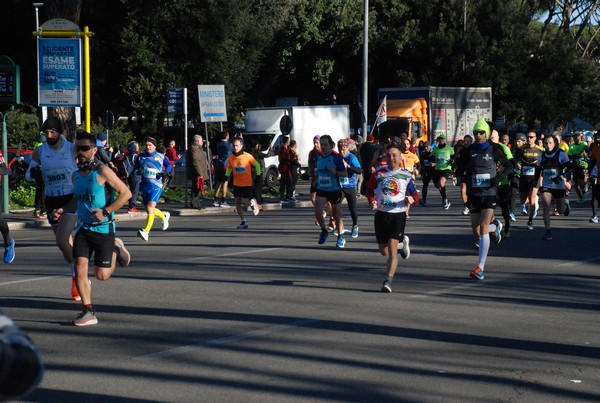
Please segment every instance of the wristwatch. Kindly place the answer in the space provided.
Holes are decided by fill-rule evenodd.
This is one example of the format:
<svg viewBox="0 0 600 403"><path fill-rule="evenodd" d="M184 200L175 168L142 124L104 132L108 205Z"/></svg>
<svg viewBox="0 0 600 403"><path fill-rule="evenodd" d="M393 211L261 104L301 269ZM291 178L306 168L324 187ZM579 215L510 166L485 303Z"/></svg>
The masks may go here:
<svg viewBox="0 0 600 403"><path fill-rule="evenodd" d="M111 214L106 210L108 209L104 208L102 209L102 213L104 217L107 217Z"/></svg>

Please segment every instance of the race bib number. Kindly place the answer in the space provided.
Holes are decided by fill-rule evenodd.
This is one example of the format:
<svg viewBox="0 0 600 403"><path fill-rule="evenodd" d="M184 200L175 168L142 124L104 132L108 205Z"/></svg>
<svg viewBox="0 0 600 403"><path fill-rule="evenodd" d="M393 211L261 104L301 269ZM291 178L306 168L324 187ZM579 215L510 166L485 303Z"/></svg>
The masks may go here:
<svg viewBox="0 0 600 403"><path fill-rule="evenodd" d="M318 186L321 188L329 188L332 186L332 182L331 177L327 176L319 176L318 179Z"/></svg>
<svg viewBox="0 0 600 403"><path fill-rule="evenodd" d="M341 177L340 180L340 184L344 186L345 185L349 185L350 183L350 178L346 177Z"/></svg>
<svg viewBox="0 0 600 403"><path fill-rule="evenodd" d="M533 166L524 166L522 169L522 175L527 176L534 176L535 172L535 167Z"/></svg>
<svg viewBox="0 0 600 403"><path fill-rule="evenodd" d="M64 170L54 170L46 172L46 184L49 186L61 186L69 183L67 172Z"/></svg>
<svg viewBox="0 0 600 403"><path fill-rule="evenodd" d="M436 163L440 165L441 165L445 164L447 159L445 157L439 156L436 159Z"/></svg>
<svg viewBox="0 0 600 403"><path fill-rule="evenodd" d="M238 174L242 174L246 173L246 167L242 165L235 167L235 172Z"/></svg>
<svg viewBox="0 0 600 403"><path fill-rule="evenodd" d="M472 186L475 188L488 187L492 186L490 181L491 177L489 173L485 173L487 174L477 174L472 177Z"/></svg>
<svg viewBox="0 0 600 403"><path fill-rule="evenodd" d="M145 167L144 168L142 174L143 177L145 178L152 179L156 179L157 176L159 172L159 170L155 168Z"/></svg>
<svg viewBox="0 0 600 403"><path fill-rule="evenodd" d="M549 180L550 182L553 178L557 176L557 170L555 169L544 169L543 172L543 176L544 180Z"/></svg>

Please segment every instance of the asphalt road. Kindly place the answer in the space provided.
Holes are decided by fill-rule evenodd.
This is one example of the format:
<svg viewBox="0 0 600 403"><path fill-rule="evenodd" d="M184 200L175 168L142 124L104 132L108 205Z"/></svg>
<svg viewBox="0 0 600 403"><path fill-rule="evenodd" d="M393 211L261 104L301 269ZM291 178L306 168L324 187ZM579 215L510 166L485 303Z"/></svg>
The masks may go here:
<svg viewBox="0 0 600 403"><path fill-rule="evenodd" d="M431 190L428 208L413 207L406 231L411 235L412 253L409 260L401 260L392 294L380 293L386 260L377 253L373 230L373 213L360 200L360 237L348 240L344 250L336 249L333 236L324 246L317 245L318 231L310 208L270 210L249 219L249 230L235 230L239 218L231 213L173 217L168 231L153 230L147 243L134 236L142 221L120 221L118 231L132 254L131 267L118 270L108 282L91 282L99 325L80 328L70 325L80 310L80 303L69 300L70 276L48 228L26 228L15 232L17 257L13 263L0 268L0 305L30 336L42 351L47 373L38 389L24 400L38 402L141 402L145 401L204 402L349 402L498 401L525 402L596 401L600 400L599 226L588 223L590 205L573 205L572 216L554 218L554 241L542 241L543 225L539 217L532 232L525 229L525 220L518 216L511 238L491 247L484 282L467 278L477 261L467 218L462 215L455 188L451 188L452 209L443 211L437 193Z"/></svg>

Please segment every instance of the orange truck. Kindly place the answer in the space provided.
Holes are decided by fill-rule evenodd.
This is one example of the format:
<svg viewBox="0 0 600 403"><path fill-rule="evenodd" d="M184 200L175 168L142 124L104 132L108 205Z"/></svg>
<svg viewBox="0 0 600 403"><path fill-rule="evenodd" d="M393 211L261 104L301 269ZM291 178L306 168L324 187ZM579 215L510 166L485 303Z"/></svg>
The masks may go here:
<svg viewBox="0 0 600 403"><path fill-rule="evenodd" d="M447 143L452 145L466 134L470 133L475 122L481 117L492 122L492 94L491 87L430 87L392 88L382 88L378 90L379 104L386 97L387 120L379 124L376 130L380 139L399 135L405 131L418 146L420 141L433 141L440 135L445 135Z"/></svg>

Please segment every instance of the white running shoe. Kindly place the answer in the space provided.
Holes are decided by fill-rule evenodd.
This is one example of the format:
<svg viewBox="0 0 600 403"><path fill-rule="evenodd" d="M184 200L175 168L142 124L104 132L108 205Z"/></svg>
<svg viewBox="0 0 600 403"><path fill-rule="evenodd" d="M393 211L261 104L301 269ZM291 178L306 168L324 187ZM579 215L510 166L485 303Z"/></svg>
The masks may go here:
<svg viewBox="0 0 600 403"><path fill-rule="evenodd" d="M137 234L138 236L139 237L143 239L144 241L148 241L149 239L149 233L143 229L140 229Z"/></svg>
<svg viewBox="0 0 600 403"><path fill-rule="evenodd" d="M251 199L251 207L255 216L257 216L260 212L260 206L255 198Z"/></svg>
<svg viewBox="0 0 600 403"><path fill-rule="evenodd" d="M465 207L462 213L464 215L469 215L470 213L470 212L469 208L465 206Z"/></svg>
<svg viewBox="0 0 600 403"><path fill-rule="evenodd" d="M408 259L410 256L409 237L406 235L404 235L404 238L401 249L400 250L400 254L403 260L404 259Z"/></svg>
<svg viewBox="0 0 600 403"><path fill-rule="evenodd" d="M164 212L164 216L165 216L163 220L162 221L162 229L163 231L168 229L169 225L170 213L168 212Z"/></svg>

